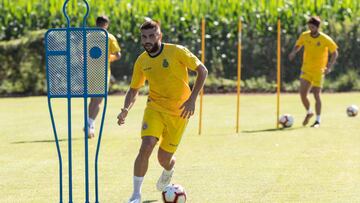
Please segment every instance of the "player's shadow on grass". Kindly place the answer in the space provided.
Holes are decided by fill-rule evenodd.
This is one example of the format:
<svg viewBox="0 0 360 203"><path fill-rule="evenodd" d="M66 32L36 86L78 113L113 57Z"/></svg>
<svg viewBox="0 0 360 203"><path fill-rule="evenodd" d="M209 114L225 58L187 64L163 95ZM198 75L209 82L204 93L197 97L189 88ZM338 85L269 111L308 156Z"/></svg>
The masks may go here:
<svg viewBox="0 0 360 203"><path fill-rule="evenodd" d="M21 141L13 142L10 144L22 144L37 143L53 143L55 142L54 138L53 140L41 140L25 141ZM57 140L60 142L64 142L69 140L67 139L63 138L65 139L61 139ZM72 138L72 141L76 141L81 139L81 140L84 138Z"/></svg>
<svg viewBox="0 0 360 203"><path fill-rule="evenodd" d="M267 132L282 131L288 131L301 129L303 127L292 127L290 128L271 128L267 129L253 130L248 130L240 131L243 133L252 133Z"/></svg>
<svg viewBox="0 0 360 203"><path fill-rule="evenodd" d="M145 201L141 202L143 203L148 203L159 202L156 200L147 200Z"/></svg>

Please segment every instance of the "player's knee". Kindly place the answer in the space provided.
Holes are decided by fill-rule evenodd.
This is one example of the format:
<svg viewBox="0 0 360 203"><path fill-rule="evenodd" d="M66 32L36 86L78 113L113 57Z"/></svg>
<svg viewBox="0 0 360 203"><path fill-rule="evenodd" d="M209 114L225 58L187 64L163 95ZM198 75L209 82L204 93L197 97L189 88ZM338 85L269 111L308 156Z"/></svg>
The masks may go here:
<svg viewBox="0 0 360 203"><path fill-rule="evenodd" d="M151 153L152 153L153 147L148 145L144 146L142 146L139 151L139 156L143 158L147 158L150 157Z"/></svg>
<svg viewBox="0 0 360 203"><path fill-rule="evenodd" d="M94 100L94 104L98 106L101 104L102 100L102 98L97 98Z"/></svg>
<svg viewBox="0 0 360 203"><path fill-rule="evenodd" d="M307 95L308 97L307 92L304 92L302 91L301 90L300 95L302 99L307 99Z"/></svg>
<svg viewBox="0 0 360 203"><path fill-rule="evenodd" d="M102 98L92 98L90 102L90 105L95 106L99 106L102 102Z"/></svg>
<svg viewBox="0 0 360 203"><path fill-rule="evenodd" d="M314 98L317 103L321 103L320 94L316 93L314 94Z"/></svg>
<svg viewBox="0 0 360 203"><path fill-rule="evenodd" d="M163 167L168 167L170 164L172 159L175 159L171 153L164 153L164 151L160 150L159 150L158 154L158 158L159 164Z"/></svg>
<svg viewBox="0 0 360 203"><path fill-rule="evenodd" d="M150 157L151 154L155 145L156 145L156 142L148 141L143 141L143 142L140 149L139 154L142 157L147 158L145 157Z"/></svg>

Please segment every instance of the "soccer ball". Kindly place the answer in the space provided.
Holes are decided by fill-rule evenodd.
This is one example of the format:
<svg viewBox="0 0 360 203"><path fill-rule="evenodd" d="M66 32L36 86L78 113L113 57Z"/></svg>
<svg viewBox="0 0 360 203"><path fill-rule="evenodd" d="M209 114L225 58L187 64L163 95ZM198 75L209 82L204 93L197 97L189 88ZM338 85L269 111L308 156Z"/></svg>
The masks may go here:
<svg viewBox="0 0 360 203"><path fill-rule="evenodd" d="M348 116L351 117L355 117L358 113L359 109L356 105L352 105L348 107L346 111Z"/></svg>
<svg viewBox="0 0 360 203"><path fill-rule="evenodd" d="M285 114L281 116L279 120L279 123L285 128L291 127L292 126L294 122L294 118L289 114Z"/></svg>
<svg viewBox="0 0 360 203"><path fill-rule="evenodd" d="M170 185L166 186L162 193L163 202L166 203L185 203L186 201L186 193L184 189L181 185L177 184L168 184Z"/></svg>

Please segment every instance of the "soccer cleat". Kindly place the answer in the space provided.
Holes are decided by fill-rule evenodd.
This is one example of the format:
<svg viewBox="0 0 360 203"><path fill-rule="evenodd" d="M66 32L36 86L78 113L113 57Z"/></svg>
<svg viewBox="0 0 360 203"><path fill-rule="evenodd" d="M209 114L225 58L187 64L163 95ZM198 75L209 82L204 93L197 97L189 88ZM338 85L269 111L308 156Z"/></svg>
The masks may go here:
<svg viewBox="0 0 360 203"><path fill-rule="evenodd" d="M311 118L314 116L314 113L307 113L307 114L303 122L303 126L306 126Z"/></svg>
<svg viewBox="0 0 360 203"><path fill-rule="evenodd" d="M316 121L315 121L313 125L310 126L314 128L319 128L320 126L320 122Z"/></svg>
<svg viewBox="0 0 360 203"><path fill-rule="evenodd" d="M171 179L174 172L173 168L170 173L168 173L164 171L162 173L158 181L157 182L156 187L158 191L163 191L166 186L170 184Z"/></svg>
<svg viewBox="0 0 360 203"><path fill-rule="evenodd" d="M141 203L141 196L136 196L138 197L134 197L130 198L128 202L126 203Z"/></svg>

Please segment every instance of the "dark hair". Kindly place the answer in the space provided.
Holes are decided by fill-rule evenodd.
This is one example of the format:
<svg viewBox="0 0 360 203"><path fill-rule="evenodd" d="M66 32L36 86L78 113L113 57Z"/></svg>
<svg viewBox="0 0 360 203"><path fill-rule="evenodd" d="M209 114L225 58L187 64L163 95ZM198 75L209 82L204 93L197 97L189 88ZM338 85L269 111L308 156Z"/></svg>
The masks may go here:
<svg viewBox="0 0 360 203"><path fill-rule="evenodd" d="M140 30L144 30L156 28L160 30L160 22L155 20L150 19L146 19L146 21L140 26Z"/></svg>
<svg viewBox="0 0 360 203"><path fill-rule="evenodd" d="M110 22L109 18L106 16L105 15L97 17L96 21L96 25L99 26L103 25Z"/></svg>
<svg viewBox="0 0 360 203"><path fill-rule="evenodd" d="M308 24L312 24L316 26L317 27L319 27L321 22L321 21L320 17L316 16L312 16L308 21Z"/></svg>

